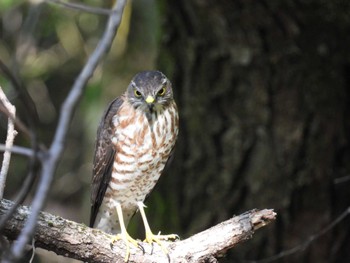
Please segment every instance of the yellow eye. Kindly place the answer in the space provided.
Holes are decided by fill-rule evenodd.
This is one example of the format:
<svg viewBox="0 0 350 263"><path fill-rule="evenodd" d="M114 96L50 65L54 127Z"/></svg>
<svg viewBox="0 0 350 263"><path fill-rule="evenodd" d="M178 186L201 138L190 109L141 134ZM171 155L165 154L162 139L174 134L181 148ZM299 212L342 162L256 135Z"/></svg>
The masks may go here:
<svg viewBox="0 0 350 263"><path fill-rule="evenodd" d="M139 98L140 97L142 96L141 92L136 89L134 91L134 95Z"/></svg>
<svg viewBox="0 0 350 263"><path fill-rule="evenodd" d="M165 86L164 88L163 86L157 93L158 96L163 96L165 94L166 90Z"/></svg>

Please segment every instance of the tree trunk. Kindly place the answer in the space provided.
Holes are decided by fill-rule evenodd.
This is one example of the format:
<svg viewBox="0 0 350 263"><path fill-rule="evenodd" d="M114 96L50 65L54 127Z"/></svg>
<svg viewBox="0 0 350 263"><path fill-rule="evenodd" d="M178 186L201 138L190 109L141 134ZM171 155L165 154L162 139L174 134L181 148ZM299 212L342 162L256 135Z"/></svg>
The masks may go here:
<svg viewBox="0 0 350 263"><path fill-rule="evenodd" d="M158 65L172 79L180 114L180 133L173 162L159 189L171 189L163 194L170 202L170 207L178 212L179 218L175 216L171 220L173 229L179 229L180 234L187 236L248 209L269 207L277 210L279 216L274 226L228 255L227 260L240 259L254 260L270 256L300 244L313 234L319 232L350 205L349 179L339 183L334 180L350 174L350 117L350 54L349 21L350 3L341 1L247 1L219 1L176 0L163 2L163 42ZM349 246L350 233L348 220L317 240L307 249L285 258L285 262L345 262L350 260Z"/></svg>

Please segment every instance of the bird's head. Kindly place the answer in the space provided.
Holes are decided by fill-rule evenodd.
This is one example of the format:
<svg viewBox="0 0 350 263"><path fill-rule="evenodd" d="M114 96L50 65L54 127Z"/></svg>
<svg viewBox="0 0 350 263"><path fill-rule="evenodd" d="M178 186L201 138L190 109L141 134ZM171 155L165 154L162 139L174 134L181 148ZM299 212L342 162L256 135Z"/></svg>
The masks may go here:
<svg viewBox="0 0 350 263"><path fill-rule="evenodd" d="M173 94L172 87L170 82L164 74L158 71L145 71L137 74L132 80L128 87L127 92L127 96L129 101L134 107L147 112L158 112L163 110L173 99Z"/></svg>

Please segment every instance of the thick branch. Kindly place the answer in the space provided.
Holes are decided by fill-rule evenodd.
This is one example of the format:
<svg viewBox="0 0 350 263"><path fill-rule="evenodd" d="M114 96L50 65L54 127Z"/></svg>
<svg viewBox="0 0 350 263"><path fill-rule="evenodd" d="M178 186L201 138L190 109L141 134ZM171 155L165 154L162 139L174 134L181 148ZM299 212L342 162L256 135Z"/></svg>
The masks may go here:
<svg viewBox="0 0 350 263"><path fill-rule="evenodd" d="M95 229L44 212L40 212L38 226L35 235L35 245L42 248L53 251L58 254L88 262L123 262L124 258L125 248L123 241L115 242L112 249L110 245L112 236ZM275 219L276 214L270 209L263 210L252 210L228 220L184 240L172 243L167 241L166 245L172 262L215 262L218 257L237 244L251 238L255 230L268 224ZM145 252L138 248L131 248L131 254L129 262L169 262L163 251L156 245L152 246L142 242ZM6 224L3 234L10 239L15 239L27 218L30 211L28 207L23 206L19 207L13 218ZM0 217L4 215L13 203L4 199L0 201Z"/></svg>

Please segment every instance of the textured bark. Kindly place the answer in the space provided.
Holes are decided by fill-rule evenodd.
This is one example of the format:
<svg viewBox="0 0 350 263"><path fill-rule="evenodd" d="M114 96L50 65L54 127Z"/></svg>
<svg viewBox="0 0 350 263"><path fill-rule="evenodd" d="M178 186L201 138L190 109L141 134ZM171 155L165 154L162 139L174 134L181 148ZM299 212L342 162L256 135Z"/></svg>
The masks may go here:
<svg viewBox="0 0 350 263"><path fill-rule="evenodd" d="M81 260L85 262L124 262L125 247L122 240L116 242L111 249L111 236L100 231L62 218L48 213L42 212L39 217L38 226L35 236L35 246L44 248L53 251L57 254ZM227 250L241 242L251 238L254 233L254 231L268 224L275 219L275 213L271 210L266 209L264 210L253 210L232 218L213 227L184 240L175 242L164 242L169 252L169 256L172 262L215 262L217 257L221 256ZM169 262L166 254L161 250L159 246L152 246L148 244L142 243L145 253L140 249L132 247L129 262ZM22 206L18 208L12 219L8 221L3 234L10 239L13 240L22 228L30 212L30 208ZM0 202L0 216L4 215L13 204L3 198Z"/></svg>
<svg viewBox="0 0 350 263"><path fill-rule="evenodd" d="M349 4L341 1L223 1L178 0L164 2L164 40L158 66L172 79L180 114L180 131L174 161L167 177L161 183L164 189L179 189L162 193L176 206L179 216L176 227L188 235L229 217L231 213L255 207L276 207L281 215L273 230L260 236L227 257L227 259L257 259L269 256L299 244L312 234L319 231L350 205L349 180L341 184L335 184L334 179L350 174L350 87L349 76L350 71ZM349 262L350 224L343 221L334 231L329 233L306 250L284 259L287 262Z"/></svg>

